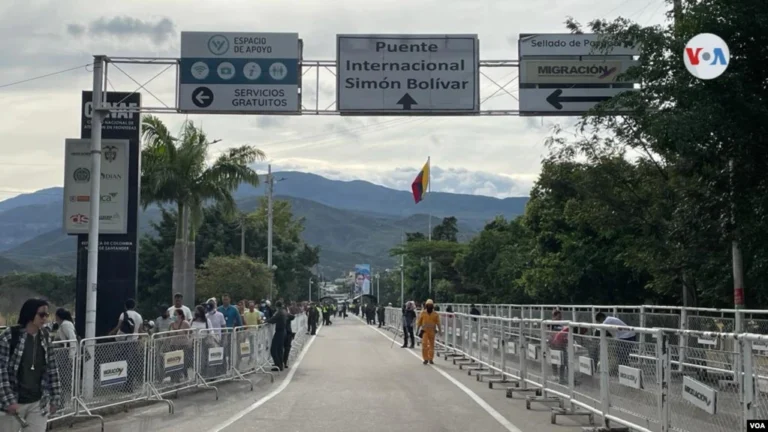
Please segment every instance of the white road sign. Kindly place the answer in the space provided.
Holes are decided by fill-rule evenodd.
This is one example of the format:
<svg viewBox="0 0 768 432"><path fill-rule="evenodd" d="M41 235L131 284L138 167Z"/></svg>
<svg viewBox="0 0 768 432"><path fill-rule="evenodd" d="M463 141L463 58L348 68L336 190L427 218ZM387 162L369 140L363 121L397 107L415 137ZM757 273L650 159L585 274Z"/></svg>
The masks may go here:
<svg viewBox="0 0 768 432"><path fill-rule="evenodd" d="M597 34L520 34L518 45L518 54L520 59L526 56L588 56L592 55L629 56L639 56L639 47L625 47L614 44L607 53L595 44L598 40Z"/></svg>
<svg viewBox="0 0 768 432"><path fill-rule="evenodd" d="M435 113L475 113L479 111L479 43L477 35L337 35L337 109L343 114L370 113L402 114Z"/></svg>
<svg viewBox="0 0 768 432"><path fill-rule="evenodd" d="M243 33L181 32L181 53L179 77L179 112L237 113L282 113L299 111L299 67L300 54L298 33Z"/></svg>
<svg viewBox="0 0 768 432"><path fill-rule="evenodd" d="M128 152L129 140L102 140L102 158L100 175L95 175L91 172L90 139L66 139L65 145L64 218L63 225L67 234L88 234L90 223L89 219L91 198L90 193L90 182L97 178L101 183L100 210L99 232L103 234L127 234L128 210L128 181L129 165Z"/></svg>
<svg viewBox="0 0 768 432"><path fill-rule="evenodd" d="M619 81L618 76L639 63L629 60L600 60L590 61L568 60L524 60L520 60L520 83L543 84L612 84L618 82L628 82L625 80Z"/></svg>
<svg viewBox="0 0 768 432"><path fill-rule="evenodd" d="M519 110L521 116L530 115L567 115L580 114L590 110L599 103L608 100L625 91L633 91L633 89L617 88L566 88L548 89L536 88L528 89L522 87L519 91Z"/></svg>

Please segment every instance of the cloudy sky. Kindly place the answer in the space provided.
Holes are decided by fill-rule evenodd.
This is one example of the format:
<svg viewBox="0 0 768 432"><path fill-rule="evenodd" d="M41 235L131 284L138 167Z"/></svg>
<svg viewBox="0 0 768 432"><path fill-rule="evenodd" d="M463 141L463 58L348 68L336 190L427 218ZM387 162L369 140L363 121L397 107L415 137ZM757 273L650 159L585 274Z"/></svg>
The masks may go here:
<svg viewBox="0 0 768 432"><path fill-rule="evenodd" d="M0 199L63 183L63 139L78 137L80 93L92 85L92 74L87 66L95 53L116 56L179 57L180 31L298 32L304 43L305 60L334 60L336 33L479 34L481 59L516 59L519 33L564 32L563 22L569 15L584 23L595 18L614 18L620 15L646 25L662 23L667 6L664 0L541 0L534 2L518 0L268 0L142 0L97 2L93 0L3 0L0 4L0 98L7 114L0 118ZM399 189L408 189L416 171L431 155L433 168L433 190L505 197L527 195L540 170L544 141L554 124L571 125L572 118L520 118L508 116L472 118L299 116L188 116L201 123L210 137L223 140L215 146L217 152L236 145L253 144L264 150L275 168L308 171L336 179L361 179ZM483 71L500 85L512 81L506 93L484 77L481 86L482 109L516 109L516 68L501 68ZM111 68L108 75L110 90L133 91L165 69L154 66L121 65L122 71ZM324 109L334 104L335 80L330 71L321 69L317 101L314 92L318 84L314 69L304 77L304 106ZM145 106L172 106L175 98L175 68L156 76L142 93ZM186 116L169 113L160 117L175 131Z"/></svg>

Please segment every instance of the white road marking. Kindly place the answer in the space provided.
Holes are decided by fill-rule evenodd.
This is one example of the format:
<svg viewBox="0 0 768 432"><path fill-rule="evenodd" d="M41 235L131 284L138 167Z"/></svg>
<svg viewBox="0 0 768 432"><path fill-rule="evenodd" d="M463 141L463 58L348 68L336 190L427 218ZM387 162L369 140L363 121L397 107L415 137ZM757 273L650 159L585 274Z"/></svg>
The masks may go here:
<svg viewBox="0 0 768 432"><path fill-rule="evenodd" d="M220 432L233 424L262 405L275 397L279 394L288 386L305 355L316 338L310 336L310 340L305 344L301 352L294 365L292 365L287 376L277 388L254 403L245 409L236 414L223 424L212 430L209 432ZM319 334L319 333L322 326L317 329L316 333Z"/></svg>
<svg viewBox="0 0 768 432"><path fill-rule="evenodd" d="M450 375L442 370L431 365L433 369L456 386L466 394L492 417L506 429L510 432L521 432L523 431L513 424L485 401L477 394ZM391 341L396 342L395 340L385 333L376 328L372 328L372 329ZM411 354L420 360L422 360L421 356L415 352L410 350L406 350Z"/></svg>

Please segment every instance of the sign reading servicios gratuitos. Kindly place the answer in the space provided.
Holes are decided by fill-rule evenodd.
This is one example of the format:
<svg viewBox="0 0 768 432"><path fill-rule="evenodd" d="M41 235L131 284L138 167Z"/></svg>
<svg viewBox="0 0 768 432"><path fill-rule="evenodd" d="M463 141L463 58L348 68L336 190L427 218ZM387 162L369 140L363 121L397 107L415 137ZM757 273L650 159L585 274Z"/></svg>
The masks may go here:
<svg viewBox="0 0 768 432"><path fill-rule="evenodd" d="M297 33L281 33L181 32L181 56L179 70L179 112L235 113L254 113L299 112L299 69L300 47Z"/></svg>
<svg viewBox="0 0 768 432"><path fill-rule="evenodd" d="M473 114L479 112L479 44L477 35L337 35L337 107L341 114L367 114L376 113L405 115L423 113Z"/></svg>

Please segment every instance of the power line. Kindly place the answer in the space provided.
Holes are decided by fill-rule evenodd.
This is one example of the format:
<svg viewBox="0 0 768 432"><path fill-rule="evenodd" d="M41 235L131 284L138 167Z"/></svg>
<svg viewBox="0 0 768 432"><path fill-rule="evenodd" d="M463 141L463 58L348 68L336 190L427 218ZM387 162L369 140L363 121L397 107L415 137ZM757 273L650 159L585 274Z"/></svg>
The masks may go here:
<svg viewBox="0 0 768 432"><path fill-rule="evenodd" d="M82 68L86 68L89 66L93 65L93 63L88 63L90 64L86 64L70 68L51 73L30 78L18 81L8 83L0 85L0 88L4 88L29 82L45 78L76 70Z"/></svg>

